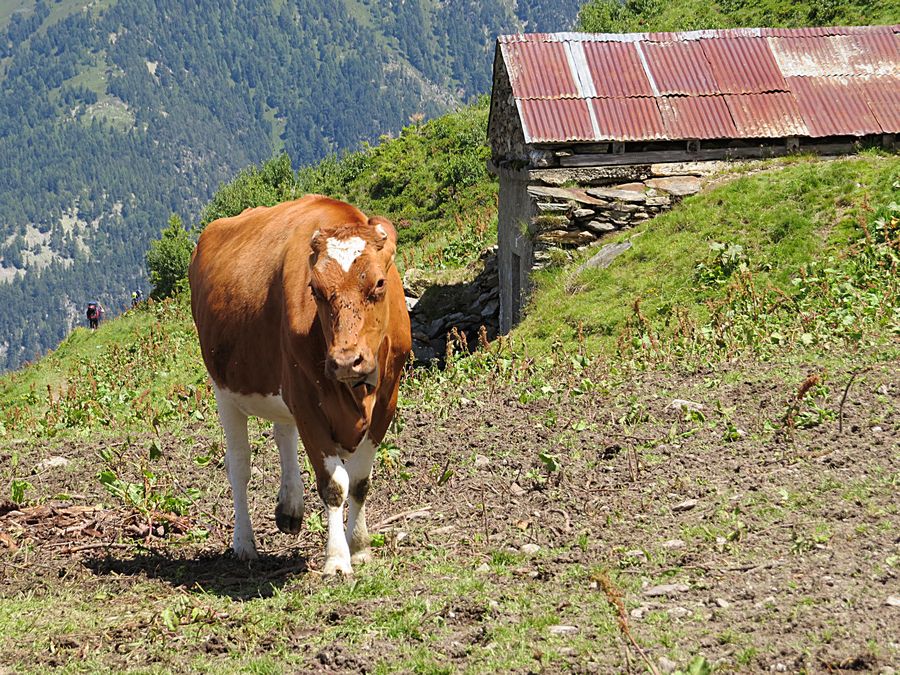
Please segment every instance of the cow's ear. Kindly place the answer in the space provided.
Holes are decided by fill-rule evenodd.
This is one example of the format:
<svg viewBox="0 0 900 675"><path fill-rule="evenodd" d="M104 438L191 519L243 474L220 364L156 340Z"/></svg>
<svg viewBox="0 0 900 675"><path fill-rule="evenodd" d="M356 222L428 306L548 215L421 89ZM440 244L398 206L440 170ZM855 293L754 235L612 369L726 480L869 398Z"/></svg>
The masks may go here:
<svg viewBox="0 0 900 675"><path fill-rule="evenodd" d="M374 217L369 219L369 224L373 226L375 231L375 241L376 247L380 250L388 250L392 258L396 249L397 238L396 231L392 223L388 219L381 217Z"/></svg>
<svg viewBox="0 0 900 675"><path fill-rule="evenodd" d="M320 230L316 229L312 234L310 241L310 245L311 253L314 259L318 259L325 247L325 237L323 237Z"/></svg>

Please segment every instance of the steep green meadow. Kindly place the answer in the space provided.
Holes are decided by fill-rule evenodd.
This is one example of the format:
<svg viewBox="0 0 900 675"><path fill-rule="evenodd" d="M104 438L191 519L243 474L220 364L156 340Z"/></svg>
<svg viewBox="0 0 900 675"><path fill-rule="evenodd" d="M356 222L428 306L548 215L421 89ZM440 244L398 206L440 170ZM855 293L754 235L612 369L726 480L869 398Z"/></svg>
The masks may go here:
<svg viewBox="0 0 900 675"><path fill-rule="evenodd" d="M878 153L822 163L805 158L747 166L628 235L635 246L605 271L573 275L574 267L544 272L523 326L482 352L452 355L445 368L410 371L402 385L399 417L380 448L368 508L376 556L350 580L328 580L319 574L324 525L308 467L306 525L296 539L278 534L271 519L278 472L270 424L252 423L251 505L263 558L251 565L229 554L231 510L222 439L185 297L144 305L92 332L78 328L54 353L0 381L0 667L20 672L311 672L620 672L637 669L691 673L758 671L820 672L853 666L875 671L898 660L890 586L898 565L896 537L898 330L898 160ZM442 237L460 242L462 275L490 236L472 243L452 213L465 202L445 199L437 213L437 238L408 234L400 252L440 277L442 261L426 253ZM301 182L275 165L244 173L245 186L217 205L227 209L270 184L272 200ZM372 159L366 169L326 190L336 194L355 185L358 202L388 205L370 189L382 169ZM465 195L492 194L483 182ZM330 174L318 167L320 188Z"/></svg>
<svg viewBox="0 0 900 675"><path fill-rule="evenodd" d="M633 337L634 320L646 321L640 336L667 341L679 330L707 328L746 291L764 295L771 310L787 297L796 316L800 308L795 301L810 294L808 276L830 270L814 283L854 283L862 293L873 283L884 290L880 311L868 327L879 336L885 328L897 331L897 285L890 279L896 271L889 266L877 281L869 278L837 279L851 267L874 222L897 216L889 207L900 199L900 163L895 156L872 153L860 157L825 162L810 157L749 165L716 178L719 186L687 199L675 209L609 241L631 240L633 246L606 270L577 273L571 268L553 268L541 274L527 316L516 334L538 352L547 352L580 339L588 353L615 354L624 336ZM802 324L770 313L769 344L776 352L789 335L780 336L779 328ZM810 334L825 351L835 346L824 326L815 327L811 315L800 334ZM767 352L759 336L745 336L744 351ZM830 301L816 294L819 304L802 311L821 312ZM847 297L844 302L860 311L865 304ZM854 326L863 320L861 316L848 322ZM889 242L897 234L887 232Z"/></svg>

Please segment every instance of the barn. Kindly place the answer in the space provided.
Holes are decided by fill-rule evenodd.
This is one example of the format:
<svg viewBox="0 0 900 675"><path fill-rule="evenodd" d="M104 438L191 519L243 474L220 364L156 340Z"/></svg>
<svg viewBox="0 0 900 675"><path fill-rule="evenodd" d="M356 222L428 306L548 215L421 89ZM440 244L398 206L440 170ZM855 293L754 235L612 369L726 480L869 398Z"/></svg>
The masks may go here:
<svg viewBox="0 0 900 675"><path fill-rule="evenodd" d="M496 43L489 125L492 170L499 178L499 229L500 331L506 332L519 321L534 271L647 219L700 189L703 178L721 170L725 161L783 156L797 151L839 156L872 145L895 149L900 128L900 25L787 29L740 29L666 33L606 34L555 33L500 36Z"/></svg>

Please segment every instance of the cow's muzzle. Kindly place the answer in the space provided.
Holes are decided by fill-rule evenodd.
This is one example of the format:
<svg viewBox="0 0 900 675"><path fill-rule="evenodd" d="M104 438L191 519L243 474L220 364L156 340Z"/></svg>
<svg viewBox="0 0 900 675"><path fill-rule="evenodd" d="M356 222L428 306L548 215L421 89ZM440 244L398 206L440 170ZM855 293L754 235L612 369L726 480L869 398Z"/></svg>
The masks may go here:
<svg viewBox="0 0 900 675"><path fill-rule="evenodd" d="M353 387L365 383L374 387L377 383L377 371L375 359L368 348L357 350L346 349L330 353L326 362L326 374L333 379Z"/></svg>

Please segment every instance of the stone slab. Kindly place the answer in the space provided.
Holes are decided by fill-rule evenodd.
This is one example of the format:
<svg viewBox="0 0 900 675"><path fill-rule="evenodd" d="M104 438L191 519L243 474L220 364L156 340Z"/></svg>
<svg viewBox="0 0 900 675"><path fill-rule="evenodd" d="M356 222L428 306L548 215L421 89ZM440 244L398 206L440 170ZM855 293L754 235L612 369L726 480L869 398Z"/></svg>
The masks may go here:
<svg viewBox="0 0 900 675"><path fill-rule="evenodd" d="M601 199L621 201L631 203L643 203L646 199L643 192L638 192L631 190L626 190L614 188L590 188L586 190L588 195Z"/></svg>
<svg viewBox="0 0 900 675"><path fill-rule="evenodd" d="M527 189L529 195L533 197L555 199L566 201L573 201L577 203L598 206L604 206L606 202L591 196L587 194L584 190L553 187L548 187L537 185L529 185Z"/></svg>
<svg viewBox="0 0 900 675"><path fill-rule="evenodd" d="M650 167L650 171L653 176L658 177L679 176L683 175L708 176L717 173L727 168L734 167L736 162L718 161L699 161L697 162L671 162L652 164Z"/></svg>
<svg viewBox="0 0 900 675"><path fill-rule="evenodd" d="M576 271L576 275L587 269L605 269L612 263L614 259L632 247L632 243L628 241L604 245L595 255L578 267Z"/></svg>
<svg viewBox="0 0 900 675"><path fill-rule="evenodd" d="M695 194L700 191L701 185L700 179L694 176L672 176L649 179L645 182L649 186L675 196L682 197Z"/></svg>
<svg viewBox="0 0 900 675"><path fill-rule="evenodd" d="M644 165L617 166L583 167L540 169L528 171L530 180L552 186L560 186L568 184L591 185L597 186L623 182L643 180L652 176L649 163Z"/></svg>
<svg viewBox="0 0 900 675"><path fill-rule="evenodd" d="M590 232L562 230L549 230L541 233L535 237L535 241L537 242L555 245L562 245L577 246L589 243L595 240L596 236Z"/></svg>

